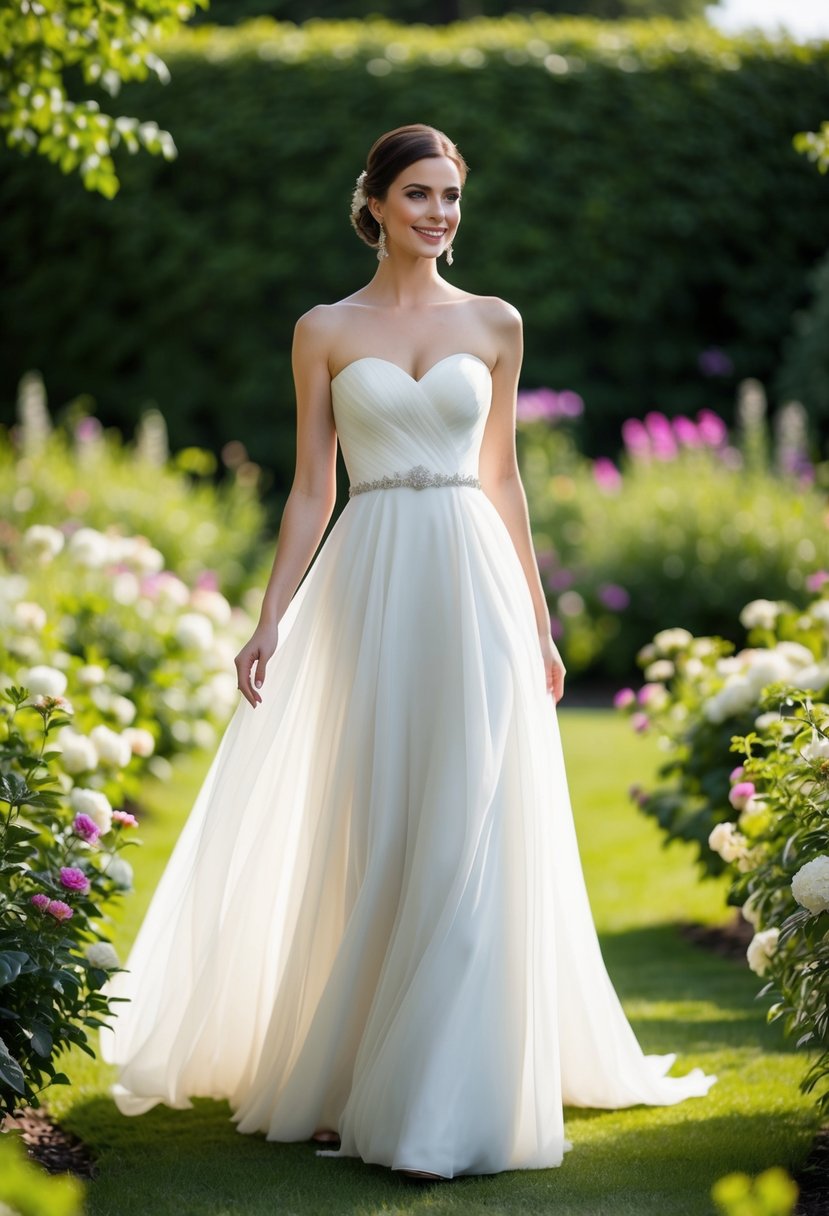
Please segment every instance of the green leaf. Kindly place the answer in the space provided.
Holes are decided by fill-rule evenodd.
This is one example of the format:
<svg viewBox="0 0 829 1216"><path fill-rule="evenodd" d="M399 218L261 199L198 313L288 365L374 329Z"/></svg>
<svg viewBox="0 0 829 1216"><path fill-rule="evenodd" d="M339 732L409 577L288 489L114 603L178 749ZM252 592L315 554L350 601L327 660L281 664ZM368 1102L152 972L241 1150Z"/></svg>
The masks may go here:
<svg viewBox="0 0 829 1216"><path fill-rule="evenodd" d="M25 965L30 959L30 955L24 951L0 951L0 987L10 984L19 976Z"/></svg>

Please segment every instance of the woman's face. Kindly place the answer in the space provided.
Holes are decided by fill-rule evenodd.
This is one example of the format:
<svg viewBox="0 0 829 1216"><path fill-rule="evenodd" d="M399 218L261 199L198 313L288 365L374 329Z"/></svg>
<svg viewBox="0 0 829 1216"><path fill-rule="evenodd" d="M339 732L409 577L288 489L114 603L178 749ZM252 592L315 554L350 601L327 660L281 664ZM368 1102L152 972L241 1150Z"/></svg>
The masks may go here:
<svg viewBox="0 0 829 1216"><path fill-rule="evenodd" d="M415 256L437 257L453 239L460 222L461 179L456 164L448 157L427 157L410 164L389 186L385 200L373 199L370 205L376 219L381 220L386 230L387 246Z"/></svg>

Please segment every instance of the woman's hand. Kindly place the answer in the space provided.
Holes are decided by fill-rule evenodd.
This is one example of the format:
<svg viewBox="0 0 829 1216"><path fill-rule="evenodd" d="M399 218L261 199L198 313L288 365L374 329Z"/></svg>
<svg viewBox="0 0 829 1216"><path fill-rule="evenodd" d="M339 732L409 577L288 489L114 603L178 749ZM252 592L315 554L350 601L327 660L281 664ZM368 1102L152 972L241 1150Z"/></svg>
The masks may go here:
<svg viewBox="0 0 829 1216"><path fill-rule="evenodd" d="M566 672L563 662L550 632L545 633L539 632L539 639L544 663L548 693L553 692L556 704L562 699L564 688L564 680Z"/></svg>
<svg viewBox="0 0 829 1216"><path fill-rule="evenodd" d="M269 623L260 622L251 638L235 658L238 688L253 707L263 700L258 691L262 686L266 673L267 663L277 648L278 634L277 622ZM252 681L254 663L256 667L255 677Z"/></svg>

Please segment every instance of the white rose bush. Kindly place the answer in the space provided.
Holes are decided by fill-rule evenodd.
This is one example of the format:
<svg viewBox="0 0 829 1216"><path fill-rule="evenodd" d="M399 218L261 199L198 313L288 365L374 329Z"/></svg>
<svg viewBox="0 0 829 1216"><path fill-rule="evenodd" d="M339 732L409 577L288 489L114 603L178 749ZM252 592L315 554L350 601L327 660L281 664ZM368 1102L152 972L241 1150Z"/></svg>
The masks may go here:
<svg viewBox="0 0 829 1216"><path fill-rule="evenodd" d="M814 1093L822 1114L829 1111L829 641L829 573L819 571L808 579L814 598L804 609L785 601L756 600L746 605L740 615L750 643L740 651L718 637L695 637L683 630L663 630L638 656L644 672L665 677L617 692L616 706L629 715L636 731L657 733L666 753L655 789L631 791L641 810L655 818L668 836L696 843L704 875L726 872L731 881L728 897L755 930L747 950L747 966L766 982L759 995L769 998L768 1020L781 1020L785 1030L811 1057L801 1088Z"/></svg>

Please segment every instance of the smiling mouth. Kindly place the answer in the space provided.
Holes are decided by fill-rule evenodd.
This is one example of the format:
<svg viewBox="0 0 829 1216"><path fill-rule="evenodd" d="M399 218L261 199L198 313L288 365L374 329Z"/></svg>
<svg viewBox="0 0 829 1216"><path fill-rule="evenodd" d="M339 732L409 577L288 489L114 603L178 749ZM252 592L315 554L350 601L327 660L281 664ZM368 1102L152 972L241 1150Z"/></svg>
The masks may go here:
<svg viewBox="0 0 829 1216"><path fill-rule="evenodd" d="M439 240L446 234L447 230L445 229L429 229L414 227L414 231L428 239L433 240Z"/></svg>

